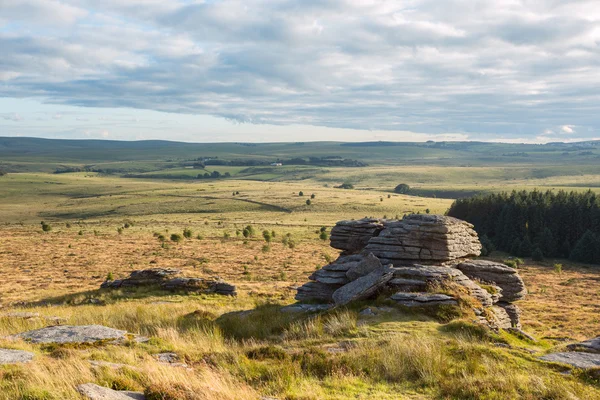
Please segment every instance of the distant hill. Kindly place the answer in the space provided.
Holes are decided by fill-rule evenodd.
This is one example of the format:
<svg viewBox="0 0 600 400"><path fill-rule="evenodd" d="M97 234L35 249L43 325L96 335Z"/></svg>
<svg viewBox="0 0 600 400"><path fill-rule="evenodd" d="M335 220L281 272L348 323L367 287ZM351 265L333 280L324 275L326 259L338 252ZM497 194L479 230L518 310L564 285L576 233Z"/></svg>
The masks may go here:
<svg viewBox="0 0 600 400"><path fill-rule="evenodd" d="M121 163L138 163L109 167L133 171L156 170L156 163L169 164L174 167L184 162L208 158L228 161L252 160L258 163L273 162L279 159L303 159L335 158L355 161L352 165L431 165L478 166L524 164L544 165L553 164L592 164L600 162L600 141L589 141L578 143L553 143L544 145L473 142L370 142L352 143L330 142L268 143L189 143L158 140L136 141L90 140L70 140L12 137L0 137L0 167L9 171L51 171L62 166L79 166ZM152 163L151 167L139 163Z"/></svg>

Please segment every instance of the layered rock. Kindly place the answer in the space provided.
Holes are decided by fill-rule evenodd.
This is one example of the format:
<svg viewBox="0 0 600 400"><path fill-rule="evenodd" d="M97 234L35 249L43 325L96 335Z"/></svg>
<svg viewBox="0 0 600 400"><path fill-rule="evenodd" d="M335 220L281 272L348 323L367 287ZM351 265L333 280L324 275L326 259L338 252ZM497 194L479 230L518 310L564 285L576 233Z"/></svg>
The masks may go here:
<svg viewBox="0 0 600 400"><path fill-rule="evenodd" d="M385 221L383 230L376 236L371 238L365 247L365 251L371 252L384 263L392 263L396 265L409 264L416 262L425 263L439 263L472 256L478 256L481 251L481 245L472 225L464 221L455 218L437 215L418 214L408 216L398 221Z"/></svg>
<svg viewBox="0 0 600 400"><path fill-rule="evenodd" d="M128 278L115 280L107 280L101 284L101 288L107 288L111 289L133 287L155 286L166 290L194 292L209 294L213 293L218 294L236 296L236 287L218 279L208 279L177 276L182 272L180 270L167 268L153 268L132 272Z"/></svg>
<svg viewBox="0 0 600 400"><path fill-rule="evenodd" d="M340 221L332 230L331 246L344 251L337 260L312 274L309 282L298 288L296 300L339 305L344 305L354 301L372 299L382 294L401 306L410 307L468 306L472 308L479 321L493 328L513 330L520 330L520 310L512 302L521 298L526 294L526 289L516 270L502 264L486 261L465 260L465 257L478 256L482 247L471 224L454 218L437 215L410 215L398 221L367 219L356 221Z"/></svg>
<svg viewBox="0 0 600 400"><path fill-rule="evenodd" d="M350 254L360 252L367 244L371 238L378 235L383 228L382 220L365 218L360 220L342 221L338 222L335 227L331 229L330 238L331 246L336 249L343 250L346 254Z"/></svg>
<svg viewBox="0 0 600 400"><path fill-rule="evenodd" d="M482 283L492 284L502 289L499 301L508 302L512 302L523 298L527 293L524 282L518 274L516 269L500 263L482 260L470 260L458 264L456 268L462 271L465 275Z"/></svg>

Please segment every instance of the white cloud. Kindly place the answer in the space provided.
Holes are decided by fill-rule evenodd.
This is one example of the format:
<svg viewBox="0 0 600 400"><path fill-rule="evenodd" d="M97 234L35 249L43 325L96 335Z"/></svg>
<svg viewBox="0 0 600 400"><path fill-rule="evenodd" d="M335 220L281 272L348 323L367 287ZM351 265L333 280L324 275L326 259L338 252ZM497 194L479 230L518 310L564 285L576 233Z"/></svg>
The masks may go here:
<svg viewBox="0 0 600 400"><path fill-rule="evenodd" d="M560 129L562 133L568 134L572 134L576 132L575 131L572 125L562 125Z"/></svg>

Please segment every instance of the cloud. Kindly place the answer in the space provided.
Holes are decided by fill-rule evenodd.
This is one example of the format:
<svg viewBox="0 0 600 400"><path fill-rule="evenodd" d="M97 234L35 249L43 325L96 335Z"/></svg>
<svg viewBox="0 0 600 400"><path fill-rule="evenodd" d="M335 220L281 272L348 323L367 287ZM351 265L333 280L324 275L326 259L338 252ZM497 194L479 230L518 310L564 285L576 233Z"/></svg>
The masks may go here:
<svg viewBox="0 0 600 400"><path fill-rule="evenodd" d="M119 107L216 116L242 124L301 125L369 130L412 131L432 135L448 134L477 139L535 140L540 131L543 137L576 132L584 137L597 135L600 125L600 77L596 72L600 59L600 12L595 1L479 1L475 7L469 0L413 0L406 2L343 0L284 0L272 3L260 0L181 1L137 0L123 1L62 0L11 0L0 3L0 22L17 21L0 30L0 96L15 98L35 98L48 103L89 107Z"/></svg>
<svg viewBox="0 0 600 400"><path fill-rule="evenodd" d="M570 134L576 133L575 132L573 126L568 125L564 125L560 127L561 133Z"/></svg>

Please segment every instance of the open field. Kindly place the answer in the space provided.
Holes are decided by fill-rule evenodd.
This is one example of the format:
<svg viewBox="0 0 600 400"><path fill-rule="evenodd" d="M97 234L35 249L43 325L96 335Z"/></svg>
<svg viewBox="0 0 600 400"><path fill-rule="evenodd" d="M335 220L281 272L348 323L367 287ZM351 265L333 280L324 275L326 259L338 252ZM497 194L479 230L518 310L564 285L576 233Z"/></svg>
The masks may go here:
<svg viewBox="0 0 600 400"><path fill-rule="evenodd" d="M497 335L483 333L469 324L449 323L421 315L396 312L371 319L359 316L360 304L315 318L282 316L274 305L292 304L296 288L316 269L339 255L317 234L321 226L331 227L338 220L369 216L393 218L414 212L444 213L453 200L400 195L391 192L399 180L446 192L483 186L495 190L508 187L551 186L579 187L596 180L596 174L533 178L517 168L388 167L328 168L323 174L300 181L255 181L238 179L205 181L134 179L88 172L63 174L11 173L1 178L0 247L0 299L5 317L0 317L0 337L44 326L44 316L63 318L67 324L102 324L150 337L150 342L68 348L36 345L3 339L1 347L31 350L37 355L32 365L3 367L0 371L0 399L78 399L74 385L90 381L118 389L144 390L153 399L256 399L266 395L282 399L443 399L447 398L532 399L600 399L600 388L589 375L576 370L565 376L565 367L539 362L536 357L567 343L598 335L598 272L592 267L556 260L537 263L527 260L520 270L531 295L518 304L523 310L524 329L541 340L535 343L504 333ZM126 277L131 271L155 266L180 268L189 276L218 276L236 285L240 296L232 298L138 290L108 292L97 288L107 276ZM169 350L180 355L189 369L160 364L152 355ZM259 315L254 321L219 316L229 312L256 308ZM192 237L178 244L167 239L171 233L181 233L185 227L193 231ZM239 234L246 225L253 225L258 235L247 239ZM354 191L332 188L350 178L356 183ZM264 230L275 231L275 239L268 247L260 234ZM15 312L39 313L38 318L19 318L6 315ZM93 360L123 364L115 367L91 365ZM40 220L52 225L51 232L41 232ZM565 263L560 275L552 266L555 261ZM280 242L289 234L293 247ZM154 233L167 237L163 244ZM500 261L504 254L491 255Z"/></svg>

